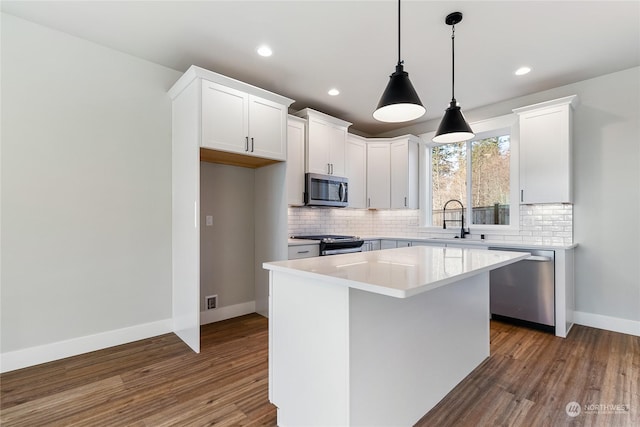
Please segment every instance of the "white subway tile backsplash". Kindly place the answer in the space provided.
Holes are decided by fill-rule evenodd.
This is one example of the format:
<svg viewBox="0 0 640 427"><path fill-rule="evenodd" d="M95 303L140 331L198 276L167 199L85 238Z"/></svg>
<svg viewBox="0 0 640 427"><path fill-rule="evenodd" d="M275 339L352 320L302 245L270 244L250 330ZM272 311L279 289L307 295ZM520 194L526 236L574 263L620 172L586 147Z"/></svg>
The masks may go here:
<svg viewBox="0 0 640 427"><path fill-rule="evenodd" d="M415 237L436 237L441 234L419 228L419 210L381 210L347 209L299 208L290 207L288 211L288 227L289 235L319 234L342 234L366 236ZM518 234L485 233L485 240L502 240L510 242L523 242L535 244L558 245L569 245L573 243L573 205L555 204L551 205L520 205L520 224Z"/></svg>

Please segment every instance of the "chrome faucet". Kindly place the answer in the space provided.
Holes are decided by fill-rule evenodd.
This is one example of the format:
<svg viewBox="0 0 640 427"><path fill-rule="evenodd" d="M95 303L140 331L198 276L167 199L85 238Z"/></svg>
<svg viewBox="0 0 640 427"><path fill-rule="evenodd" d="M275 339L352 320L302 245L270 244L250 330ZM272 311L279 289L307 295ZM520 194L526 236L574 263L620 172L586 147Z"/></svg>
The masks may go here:
<svg viewBox="0 0 640 427"><path fill-rule="evenodd" d="M451 202L457 202L461 207L461 220L448 220L451 222L461 222L461 226L460 235L454 237L465 238L466 234L470 234L470 232L465 230L464 225L464 207L461 201L456 199L452 199L447 201L444 205L443 210L443 229L446 229L446 209L447 205Z"/></svg>

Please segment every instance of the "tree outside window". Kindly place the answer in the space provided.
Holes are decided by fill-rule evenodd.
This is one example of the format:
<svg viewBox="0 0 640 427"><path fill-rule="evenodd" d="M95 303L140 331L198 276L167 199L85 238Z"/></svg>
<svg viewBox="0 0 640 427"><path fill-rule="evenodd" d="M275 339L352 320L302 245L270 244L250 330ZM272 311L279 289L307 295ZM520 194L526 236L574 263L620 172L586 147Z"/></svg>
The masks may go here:
<svg viewBox="0 0 640 427"><path fill-rule="evenodd" d="M460 200L466 207L471 203L471 221L466 220L468 226L472 224L510 225L510 135L500 135L477 140L433 147L431 152L432 170L432 226L442 226L444 205L448 200L455 199ZM447 207L447 220L459 220L462 210L456 203Z"/></svg>

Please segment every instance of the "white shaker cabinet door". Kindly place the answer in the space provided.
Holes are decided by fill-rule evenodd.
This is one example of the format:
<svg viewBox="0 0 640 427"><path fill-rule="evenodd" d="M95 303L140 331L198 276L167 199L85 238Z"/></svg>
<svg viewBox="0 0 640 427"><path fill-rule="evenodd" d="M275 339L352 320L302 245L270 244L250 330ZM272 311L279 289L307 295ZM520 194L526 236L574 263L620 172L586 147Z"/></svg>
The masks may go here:
<svg viewBox="0 0 640 427"><path fill-rule="evenodd" d="M392 143L390 151L391 167L391 209L418 209L418 144L412 137L397 141Z"/></svg>
<svg viewBox="0 0 640 427"><path fill-rule="evenodd" d="M249 129L248 120L249 94L214 83L202 80L202 133L201 146L207 148L233 152L246 153L249 147Z"/></svg>
<svg viewBox="0 0 640 427"><path fill-rule="evenodd" d="M368 208L377 209L386 209L390 208L390 143L370 143L367 147L367 188Z"/></svg>
<svg viewBox="0 0 640 427"><path fill-rule="evenodd" d="M348 200L350 208L358 208L363 209L367 207L366 180L367 180L366 157L366 143L354 136L349 135L345 147L345 173L348 180Z"/></svg>
<svg viewBox="0 0 640 427"><path fill-rule="evenodd" d="M286 160L286 124L287 110L283 105L264 99L249 95L249 153L259 157L282 160Z"/></svg>
<svg viewBox="0 0 640 427"><path fill-rule="evenodd" d="M305 140L305 121L296 117L291 117L288 119L287 146L287 163L286 172L288 205L295 206L300 206L304 205L305 178L304 171L305 152L304 148Z"/></svg>
<svg viewBox="0 0 640 427"><path fill-rule="evenodd" d="M345 176L345 149L347 134L347 132L345 128L333 125L330 125L329 128L330 154L331 174L342 177Z"/></svg>
<svg viewBox="0 0 640 427"><path fill-rule="evenodd" d="M519 115L520 141L520 203L527 204L560 203L572 203L572 110L578 98L574 95L567 97L513 110Z"/></svg>
<svg viewBox="0 0 640 427"><path fill-rule="evenodd" d="M307 172L321 174L330 174L331 170L330 157L331 146L328 142L331 137L331 129L328 123L310 117L308 122L307 155Z"/></svg>

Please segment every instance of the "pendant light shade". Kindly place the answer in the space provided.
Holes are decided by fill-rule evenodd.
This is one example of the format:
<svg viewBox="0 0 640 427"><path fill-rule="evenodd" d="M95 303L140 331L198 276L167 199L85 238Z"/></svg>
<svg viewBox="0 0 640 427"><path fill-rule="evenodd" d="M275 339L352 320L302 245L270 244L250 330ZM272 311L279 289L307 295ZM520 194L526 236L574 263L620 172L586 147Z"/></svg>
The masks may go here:
<svg viewBox="0 0 640 427"><path fill-rule="evenodd" d="M408 121L416 119L424 115L426 111L415 90L409 79L408 73L404 71L400 53L400 0L398 0L398 62L396 66L396 71L391 75L387 86L381 97L373 116L378 121L395 123Z"/></svg>
<svg viewBox="0 0 640 427"><path fill-rule="evenodd" d="M464 118L460 108L454 98L446 110L435 135L433 141L437 143L452 143L470 140L475 136L471 128Z"/></svg>
<svg viewBox="0 0 640 427"><path fill-rule="evenodd" d="M423 106L409 78L408 73L403 70L403 66L400 62L396 67L396 71L391 75L387 86L381 97L376 110L374 111L373 116L376 120L387 122L402 122L416 119L425 114L426 110Z"/></svg>
<svg viewBox="0 0 640 427"><path fill-rule="evenodd" d="M475 135L469 125L464 118L460 108L457 103L454 92L455 72L455 57L454 52L455 24L459 23L462 19L462 12L455 12L448 15L445 20L445 23L452 26L452 98L449 106L446 110L443 118L433 139L437 143L450 143L466 141L472 139Z"/></svg>

